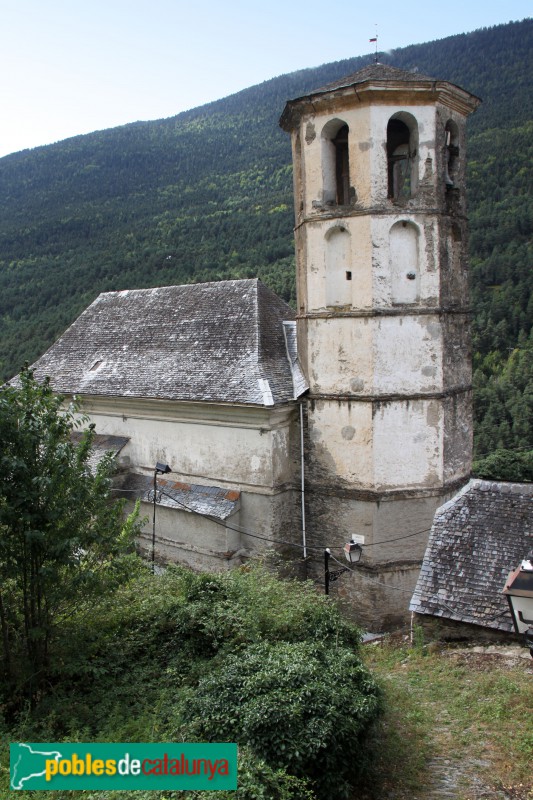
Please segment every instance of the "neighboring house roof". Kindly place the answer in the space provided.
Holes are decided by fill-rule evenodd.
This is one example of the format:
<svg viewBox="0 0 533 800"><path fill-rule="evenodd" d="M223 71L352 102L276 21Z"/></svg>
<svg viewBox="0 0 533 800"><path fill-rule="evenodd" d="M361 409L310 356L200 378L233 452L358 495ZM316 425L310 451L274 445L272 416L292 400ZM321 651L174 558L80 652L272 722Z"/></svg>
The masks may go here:
<svg viewBox="0 0 533 800"><path fill-rule="evenodd" d="M180 481L174 481L158 477L156 500L157 504L178 510L213 517L220 520L225 520L237 512L240 507L240 491L219 487L185 483ZM153 503L153 477L129 473L118 494L129 499L139 498L144 502Z"/></svg>
<svg viewBox="0 0 533 800"><path fill-rule="evenodd" d="M129 441L129 437L117 436L102 434L94 434L90 452L88 460L88 464L92 472L95 472L97 467L106 455L110 453L115 458ZM84 434L80 431L73 431L70 436L71 440L76 444L80 442Z"/></svg>
<svg viewBox="0 0 533 800"><path fill-rule="evenodd" d="M102 293L46 353L33 366L37 380L49 376L55 392L71 395L121 396L175 400L274 405L295 399L293 380L294 366L288 356L282 322L295 318L292 309L257 279L252 279Z"/></svg>
<svg viewBox="0 0 533 800"><path fill-rule="evenodd" d="M509 572L517 567L533 547L533 484L471 480L465 488L436 512L420 574L410 605L412 611L511 632L513 628L507 602L502 593Z"/></svg>

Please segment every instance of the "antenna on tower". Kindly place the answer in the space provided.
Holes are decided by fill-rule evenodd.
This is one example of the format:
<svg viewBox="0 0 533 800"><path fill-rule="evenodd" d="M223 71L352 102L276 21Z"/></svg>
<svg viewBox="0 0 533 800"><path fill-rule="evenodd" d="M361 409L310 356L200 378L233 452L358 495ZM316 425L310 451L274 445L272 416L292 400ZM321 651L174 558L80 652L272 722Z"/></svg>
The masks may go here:
<svg viewBox="0 0 533 800"><path fill-rule="evenodd" d="M376 30L375 35L374 37L369 39L370 44L371 43L375 43L375 50L374 63L378 64L378 41L377 22L375 25Z"/></svg>

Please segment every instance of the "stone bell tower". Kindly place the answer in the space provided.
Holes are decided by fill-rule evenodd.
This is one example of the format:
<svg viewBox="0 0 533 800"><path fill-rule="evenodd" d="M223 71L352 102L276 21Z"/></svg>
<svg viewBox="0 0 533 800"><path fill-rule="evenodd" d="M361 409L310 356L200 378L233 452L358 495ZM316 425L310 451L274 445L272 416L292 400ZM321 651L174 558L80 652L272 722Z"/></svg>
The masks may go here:
<svg viewBox="0 0 533 800"><path fill-rule="evenodd" d="M312 546L341 548L354 534L363 542L363 558L354 575L343 576L331 591L349 601L359 620L374 630L399 621L406 613L436 508L468 479L471 465L472 414L465 194L465 126L467 117L481 101L456 85L375 63L350 76L287 103L279 124L292 135L294 178L299 358L308 380L306 489L308 541ZM311 569L318 577L323 570L319 554ZM331 552L343 560L340 548Z"/></svg>

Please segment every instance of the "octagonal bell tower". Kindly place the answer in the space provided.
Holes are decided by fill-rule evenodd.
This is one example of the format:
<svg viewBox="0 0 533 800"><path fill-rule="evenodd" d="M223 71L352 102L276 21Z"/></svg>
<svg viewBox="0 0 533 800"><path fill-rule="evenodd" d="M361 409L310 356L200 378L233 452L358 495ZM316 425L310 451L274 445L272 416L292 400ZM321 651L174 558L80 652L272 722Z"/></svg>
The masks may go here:
<svg viewBox="0 0 533 800"><path fill-rule="evenodd" d="M352 601L362 622L375 629L400 620L408 606L436 508L468 479L471 466L471 376L467 265L467 226L465 206L465 129L467 117L481 101L453 84L376 63L344 79L287 103L279 124L292 135L294 179L299 358L308 379L306 473L308 540L311 545L340 547L355 534L363 543L363 561L357 572L336 584L334 590ZM320 576L321 562L314 567Z"/></svg>

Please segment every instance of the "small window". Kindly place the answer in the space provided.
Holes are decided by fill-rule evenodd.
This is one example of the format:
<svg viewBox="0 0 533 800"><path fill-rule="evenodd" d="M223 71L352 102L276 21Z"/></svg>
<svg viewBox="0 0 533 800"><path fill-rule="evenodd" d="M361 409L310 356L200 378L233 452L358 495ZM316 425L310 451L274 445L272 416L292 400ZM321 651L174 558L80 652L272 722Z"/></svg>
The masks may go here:
<svg viewBox="0 0 533 800"><path fill-rule="evenodd" d="M351 281L352 279L352 272L350 271L346 271L346 280Z"/></svg>

